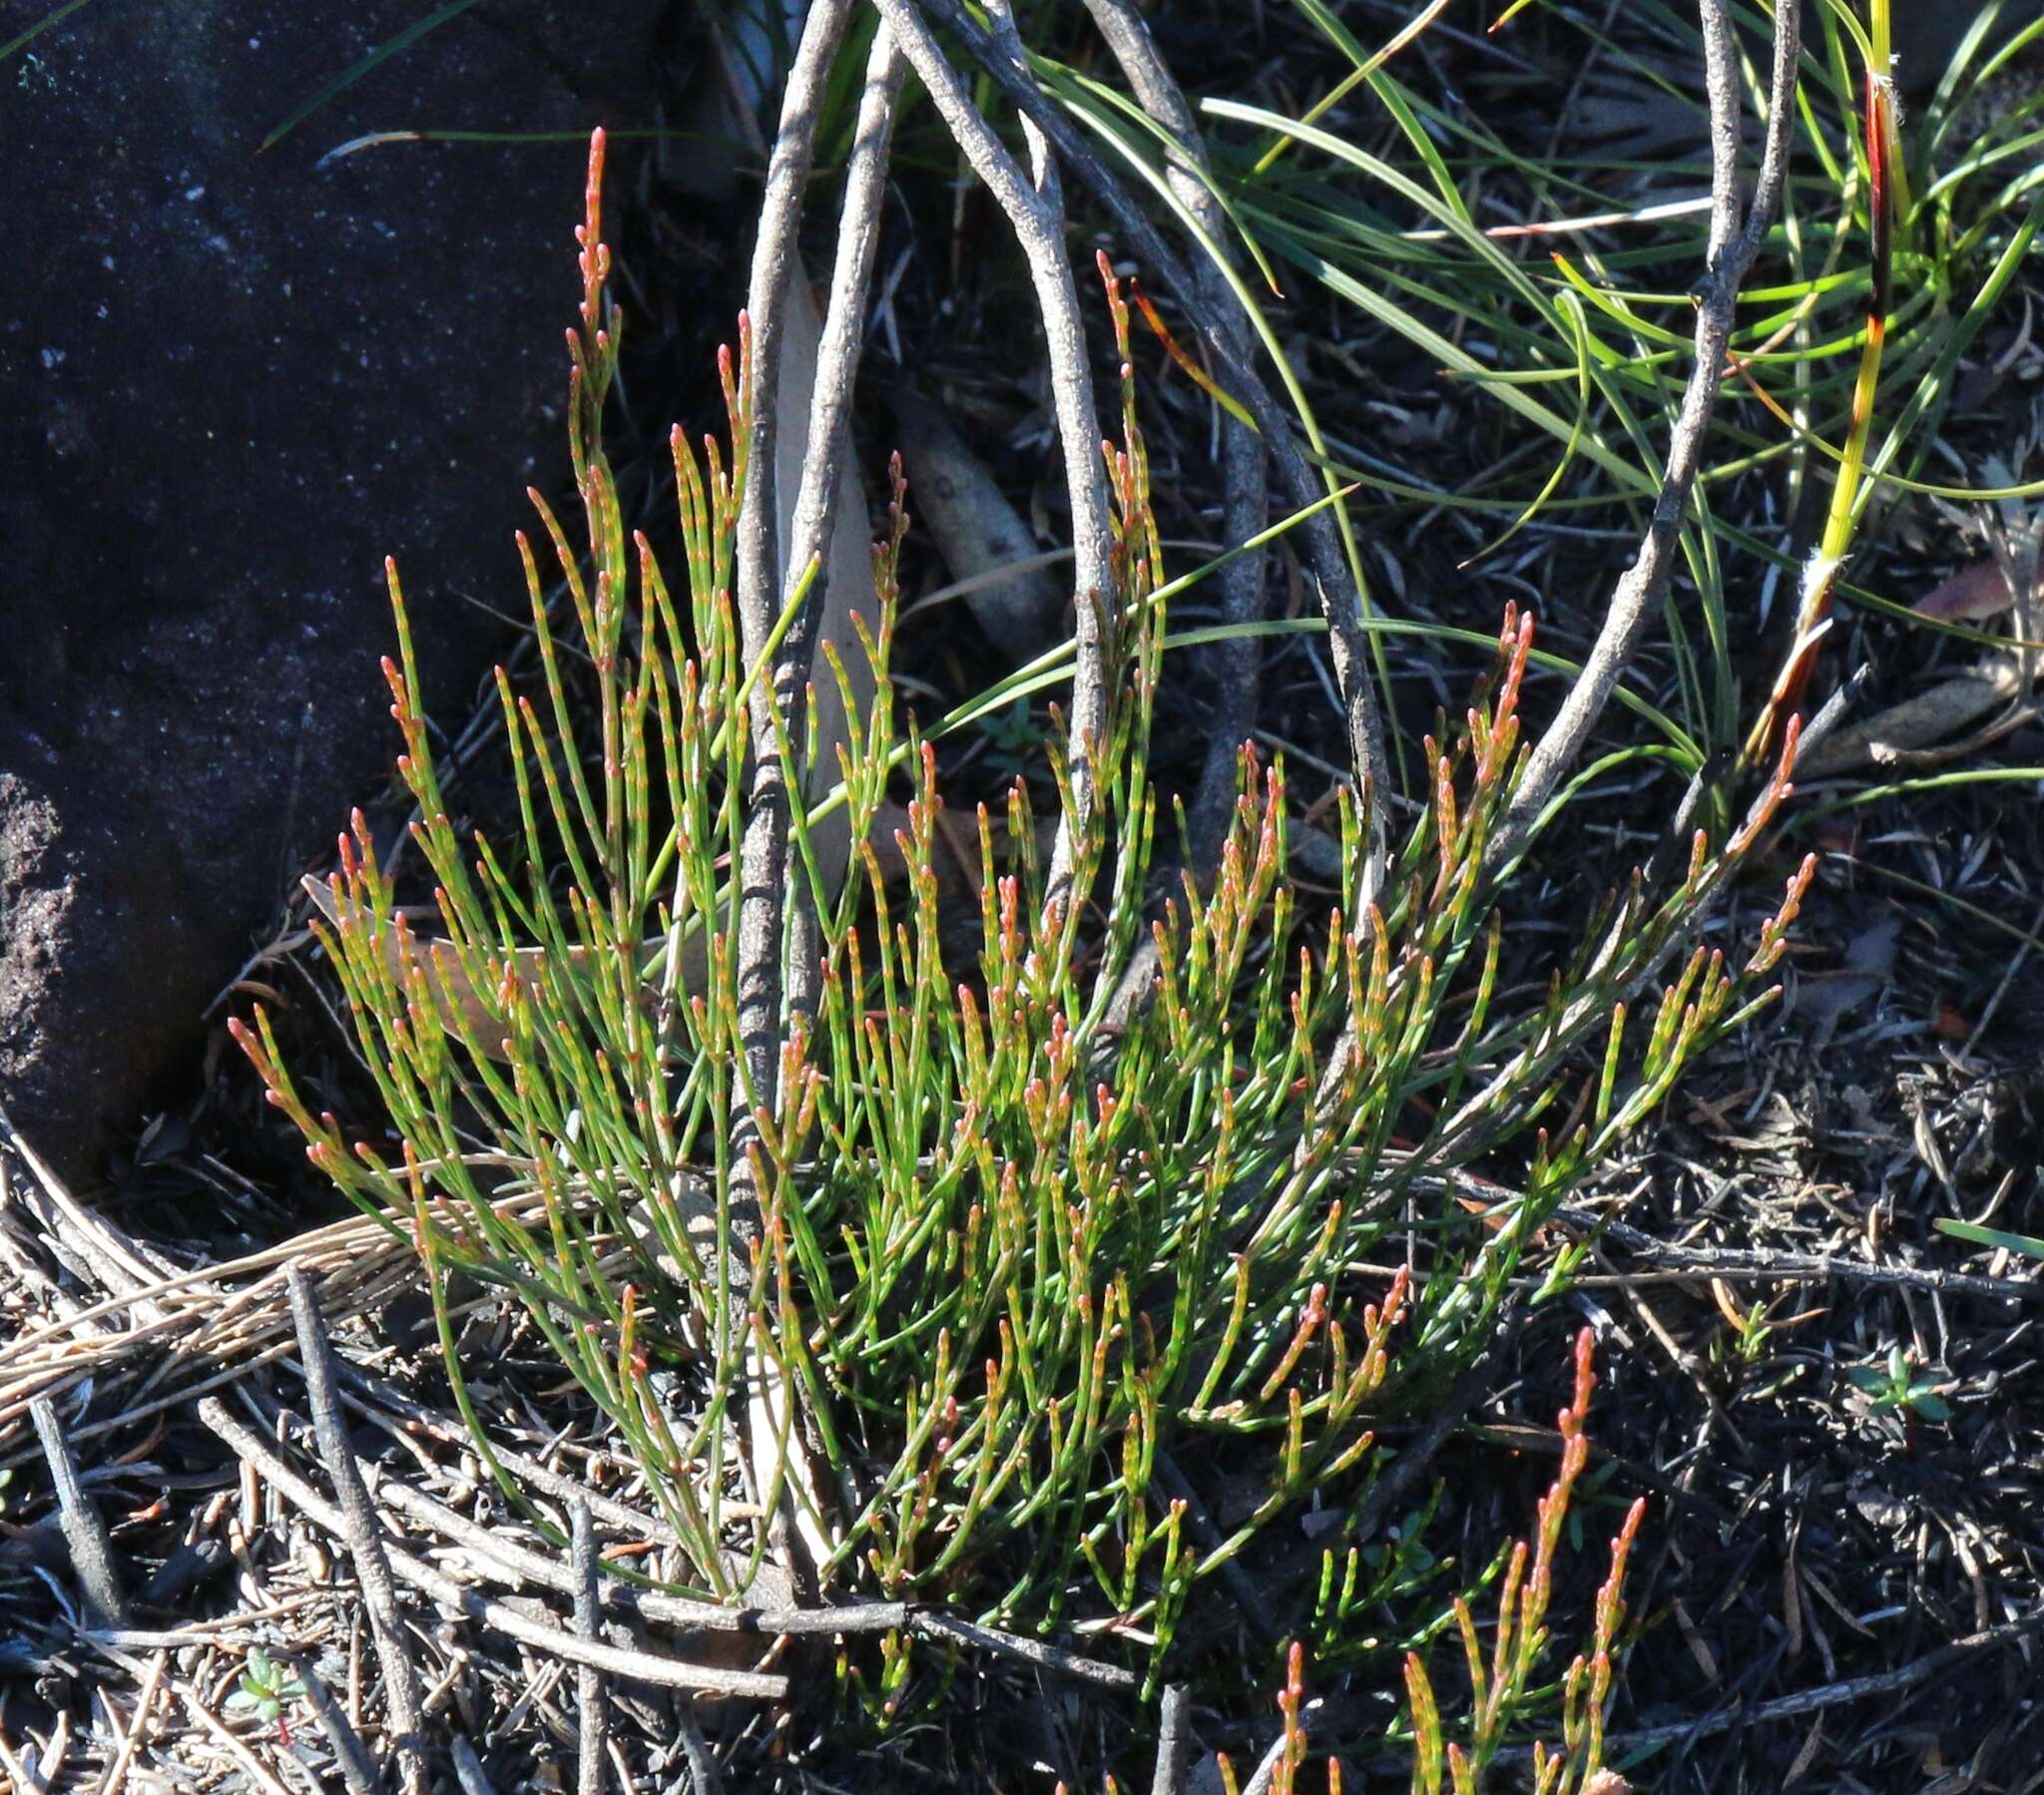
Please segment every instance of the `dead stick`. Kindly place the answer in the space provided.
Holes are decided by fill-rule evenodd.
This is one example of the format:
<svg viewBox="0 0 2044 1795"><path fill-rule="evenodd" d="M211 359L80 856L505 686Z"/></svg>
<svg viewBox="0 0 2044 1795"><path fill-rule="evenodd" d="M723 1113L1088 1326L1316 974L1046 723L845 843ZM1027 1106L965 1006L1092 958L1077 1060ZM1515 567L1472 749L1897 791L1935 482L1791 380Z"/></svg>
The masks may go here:
<svg viewBox="0 0 2044 1795"><path fill-rule="evenodd" d="M1694 1720L1606 1735L1605 1751L1612 1759L1652 1750L1722 1732L1788 1721L1847 1703L1901 1693L1961 1665L1979 1651L2016 1641L2044 1629L2044 1608L2014 1620L1955 1639L1894 1670L1844 1679L1748 1707L1732 1701ZM1514 1747L1498 1754L1492 1761L1500 1766L1530 1762L1531 1748Z"/></svg>
<svg viewBox="0 0 2044 1795"><path fill-rule="evenodd" d="M763 1608L737 1607L689 1599L608 1579L599 1585L602 1599L639 1618L685 1630L773 1636L781 1634L843 1634L893 1630L907 1624L912 1611L905 1602L865 1602L836 1607ZM531 1583L571 1596L577 1592L576 1572L566 1566L465 1517L402 1481L386 1478L377 1494L384 1505L463 1547L484 1571L494 1570L499 1580L515 1584Z"/></svg>
<svg viewBox="0 0 2044 1795"><path fill-rule="evenodd" d="M723 1795L723 1782L716 1759L700 1724L693 1712L685 1708L679 1713L679 1730L693 1785L693 1795Z"/></svg>
<svg viewBox="0 0 2044 1795"><path fill-rule="evenodd" d="M131 1618L114 1568L112 1547L102 1519L85 1494L76 1465L51 1401L37 1396L29 1407L55 1487L63 1532L88 1610L104 1627L124 1627Z"/></svg>
<svg viewBox="0 0 2044 1795"><path fill-rule="evenodd" d="M577 1668L578 1717L578 1795L602 1795L607 1733L607 1709L600 1670L587 1662ZM571 1510L571 1533L576 1632L595 1642L601 1635L601 1603L597 1550L592 1519L587 1502L576 1501Z"/></svg>
<svg viewBox="0 0 2044 1795"><path fill-rule="evenodd" d="M340 1503L340 1535L350 1554L370 1621L372 1638L385 1678L402 1783L409 1790L423 1787L423 1699L415 1668L405 1644L404 1624L377 1521L348 1439L337 1396L333 1355L315 1295L301 1267L292 1264L285 1273L318 1447Z"/></svg>
<svg viewBox="0 0 2044 1795"><path fill-rule="evenodd" d="M565 1504L586 1499L594 1516L661 1546L680 1548L683 1543L678 1532L658 1517L640 1514L621 1502L584 1488L575 1481L529 1457L500 1446L493 1449L499 1461L528 1485ZM361 1394L343 1399L366 1419L396 1435L412 1428L450 1446L466 1450L472 1445L466 1427L415 1402L387 1384L348 1364L340 1365L341 1379Z"/></svg>
<svg viewBox="0 0 2044 1795"><path fill-rule="evenodd" d="M2011 1302L2044 1302L2044 1281L1943 1271L1935 1268L1873 1263L1830 1255L1811 1255L1754 1250L1713 1250L1664 1244L1642 1230L1584 1211L1566 1207L1556 1211L1555 1221L1579 1235L1603 1238L1676 1277L1758 1279L1799 1283L1835 1280L1906 1287Z"/></svg>
<svg viewBox="0 0 2044 1795"><path fill-rule="evenodd" d="M1166 1686L1161 1704L1159 1738L1151 1795L1184 1795L1194 1747L1190 1727L1191 1698L1187 1685L1174 1683Z"/></svg>
<svg viewBox="0 0 2044 1795"><path fill-rule="evenodd" d="M494 1791L471 1744L465 1736L456 1733L451 1742L450 1752L457 1778L464 1795L494 1795Z"/></svg>
<svg viewBox="0 0 2044 1795"><path fill-rule="evenodd" d="M385 1555L394 1577L423 1591L434 1601L506 1636L572 1663L591 1662L619 1677L699 1694L752 1697L772 1701L784 1700L789 1690L786 1677L687 1663L661 1654L591 1643L500 1602L481 1595L399 1550L389 1549ZM344 1539L340 1513L212 1397L199 1404L200 1419L317 1524Z"/></svg>
<svg viewBox="0 0 2044 1795"><path fill-rule="evenodd" d="M1185 1506L1185 1523L1192 1540L1205 1554L1218 1554L1226 1540L1199 1495L1170 1452L1160 1446L1155 1455L1154 1463L1158 1484L1168 1498ZM1234 1598L1241 1617L1267 1644L1278 1644L1280 1632L1269 1609L1268 1597L1233 1554L1223 1559L1218 1572Z"/></svg>
<svg viewBox="0 0 2044 1795"><path fill-rule="evenodd" d="M382 1783L377 1767L351 1721L307 1660L297 1655L278 1649L271 1654L287 1666L303 1686L318 1723L328 1739L343 1781L352 1795L381 1795Z"/></svg>
<svg viewBox="0 0 2044 1795"><path fill-rule="evenodd" d="M1046 1671L1103 1688L1122 1690L1137 1688L1141 1680L1131 1671L1032 1639L973 1623L948 1613L918 1612L912 1618L912 1629L928 1637L952 1639L1024 1661Z"/></svg>
<svg viewBox="0 0 2044 1795"><path fill-rule="evenodd" d="M153 1711L169 1660L168 1650L158 1649L153 1655L135 1703L131 1721L122 1738L117 1752L96 1795L121 1795L135 1754L151 1727Z"/></svg>

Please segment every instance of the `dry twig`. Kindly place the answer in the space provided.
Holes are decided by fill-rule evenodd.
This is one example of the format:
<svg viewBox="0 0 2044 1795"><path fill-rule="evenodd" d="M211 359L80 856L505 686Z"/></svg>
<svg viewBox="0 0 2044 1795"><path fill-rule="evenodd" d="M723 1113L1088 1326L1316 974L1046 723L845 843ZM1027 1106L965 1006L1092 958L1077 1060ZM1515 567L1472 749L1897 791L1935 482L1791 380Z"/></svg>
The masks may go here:
<svg viewBox="0 0 2044 1795"><path fill-rule="evenodd" d="M689 1663L650 1651L628 1650L582 1639L559 1626L536 1621L529 1614L474 1592L402 1551L385 1549L391 1573L446 1607L536 1649L573 1663L591 1663L619 1677L698 1694L783 1699L789 1690L786 1677ZM317 1524L342 1539L346 1532L339 1512L283 1463L256 1435L230 1415L218 1399L209 1397L199 1404L200 1419Z"/></svg>
<svg viewBox="0 0 2044 1795"><path fill-rule="evenodd" d="M380 1795L383 1785L373 1759L345 1712L309 1662L298 1654L277 1650L270 1654L286 1665L303 1686L307 1700L332 1749L343 1781L352 1795Z"/></svg>
<svg viewBox="0 0 2044 1795"><path fill-rule="evenodd" d="M577 1739L578 1795L602 1795L608 1719L601 1673L595 1665L584 1663L577 1669L578 1723ZM574 1622L577 1632L588 1640L601 1639L601 1604L597 1547L589 1504L578 1500L571 1508L572 1580L574 1588Z"/></svg>
<svg viewBox="0 0 2044 1795"><path fill-rule="evenodd" d="M1184 1795L1194 1747L1190 1724L1191 1699L1189 1687L1181 1682L1166 1685L1161 1703L1159 1737L1151 1795Z"/></svg>
<svg viewBox="0 0 2044 1795"><path fill-rule="evenodd" d="M450 1750L457 1778L464 1795L496 1795L471 1744L466 1737L457 1734L452 1738Z"/></svg>
<svg viewBox="0 0 2044 1795"><path fill-rule="evenodd" d="M57 1495L62 1530L88 1612L104 1626L115 1627L126 1625L130 1615L114 1567L111 1543L99 1513L84 1493L78 1470L51 1402L39 1397L31 1405L31 1412Z"/></svg>
<svg viewBox="0 0 2044 1795"><path fill-rule="evenodd" d="M2032 1278L1996 1277L1905 1265L1876 1263L1827 1254L1799 1254L1764 1250L1702 1249L1666 1244L1640 1229L1590 1212L1564 1207L1556 1212L1555 1220L1577 1234L1601 1238L1677 1278L1746 1278L1793 1283L1836 1281L1901 1287L2008 1302L2044 1302L2044 1281Z"/></svg>
<svg viewBox="0 0 2044 1795"><path fill-rule="evenodd" d="M917 1611L912 1618L912 1629L926 1637L948 1639L980 1648L1030 1664L1042 1671L1105 1689L1133 1690L1141 1679L1127 1669L1077 1654L1038 1640L970 1622L958 1616L938 1611Z"/></svg>
<svg viewBox="0 0 2044 1795"><path fill-rule="evenodd" d="M416 1670L405 1644L404 1624L376 1517L348 1440L336 1392L333 1354L316 1298L302 1269L290 1266L286 1279L320 1454L340 1501L340 1535L349 1551L368 1613L373 1641L385 1677L401 1780L407 1790L423 1787L423 1706Z"/></svg>

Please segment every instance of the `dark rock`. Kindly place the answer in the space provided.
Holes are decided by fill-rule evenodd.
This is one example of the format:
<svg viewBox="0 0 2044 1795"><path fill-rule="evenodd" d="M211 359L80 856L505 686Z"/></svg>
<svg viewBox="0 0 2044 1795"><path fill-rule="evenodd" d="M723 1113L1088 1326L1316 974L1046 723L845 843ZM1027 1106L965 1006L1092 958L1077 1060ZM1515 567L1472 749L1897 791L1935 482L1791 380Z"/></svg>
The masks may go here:
<svg viewBox="0 0 2044 1795"><path fill-rule="evenodd" d="M491 626L465 594L515 613L524 602L507 531L520 520L523 486L558 478L564 329L579 295L569 231L580 216L584 153L575 145L393 145L317 166L321 152L364 131L413 126L575 131L647 120L659 0L612 0L598 28L538 0L487 0L389 59L268 154L256 147L297 101L421 14L416 0L305 7L294 0L200 0L184 6L90 6L42 35L8 66L0 136L11 273L0 296L0 1100L39 1150L73 1178L97 1172L110 1128L133 1129L198 1035L201 1013L274 920L293 876L393 751L375 660L391 643L380 558L400 557L429 683L452 708L466 704Z"/></svg>

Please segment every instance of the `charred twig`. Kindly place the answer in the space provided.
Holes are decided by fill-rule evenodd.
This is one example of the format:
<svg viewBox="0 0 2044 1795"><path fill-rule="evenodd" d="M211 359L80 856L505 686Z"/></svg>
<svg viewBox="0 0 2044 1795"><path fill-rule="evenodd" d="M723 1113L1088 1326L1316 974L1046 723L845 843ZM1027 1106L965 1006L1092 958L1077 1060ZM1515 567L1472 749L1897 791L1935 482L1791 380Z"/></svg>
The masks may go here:
<svg viewBox="0 0 2044 1795"><path fill-rule="evenodd" d="M1607 1735L1604 1749L1611 1758L1628 1757L1737 1728L1744 1730L1798 1718L1856 1701L1900 1694L1968 1661L1978 1652L2021 1640L2044 1630L2044 1609L1955 1639L1893 1670L1834 1681L1748 1707L1734 1700L1696 1719ZM1532 1756L1531 1748L1514 1747L1498 1753L1492 1762L1500 1767L1529 1762ZM1392 1760L1380 1760L1382 1768L1391 1770Z"/></svg>
<svg viewBox="0 0 2044 1795"><path fill-rule="evenodd" d="M1846 713L1871 678L1872 663L1863 661L1833 691L1802 730L1800 756L1807 761L1842 722Z"/></svg>
<svg viewBox="0 0 2044 1795"><path fill-rule="evenodd" d="M308 1661L301 1656L277 1648L271 1655L287 1666L303 1687L305 1696L332 1749L334 1758L350 1795L380 1795L383 1785L377 1766L346 1713Z"/></svg>
<svg viewBox="0 0 2044 1795"><path fill-rule="evenodd" d="M1161 1703L1159 1737L1151 1795L1182 1795L1186 1787L1194 1746L1190 1725L1191 1697L1187 1684L1175 1683L1166 1686Z"/></svg>
<svg viewBox="0 0 2044 1795"><path fill-rule="evenodd" d="M558 1626L544 1623L505 1603L481 1595L399 1550L386 1549L391 1575L426 1593L429 1598L477 1623L571 1663L592 1663L616 1676L698 1694L782 1700L789 1690L786 1677L689 1663L660 1654L587 1641ZM236 1420L215 1397L199 1404L200 1419L318 1525L345 1539L342 1516L248 1428Z"/></svg>
<svg viewBox="0 0 2044 1795"><path fill-rule="evenodd" d="M1517 792L1485 854L1485 869L1494 877L1516 860L1559 783L1574 763L1629 666L1652 619L1659 614L1670 584L1682 525L1715 409L1742 283L1765 239L1784 185L1793 113L1800 26L1799 7L1777 7L1770 106L1762 165L1742 224L1739 179L1741 124L1738 53L1726 0L1702 0L1702 31L1710 106L1712 201L1706 267L1695 325L1693 365L1671 436L1667 462L1651 520L1634 563L1617 583L1595 642L1552 724L1531 751Z"/></svg>
<svg viewBox="0 0 2044 1795"><path fill-rule="evenodd" d="M577 1736L577 1795L602 1795L608 1718L601 1673L595 1665L584 1663L577 1670L578 1725ZM571 1507L572 1579L574 1584L574 1623L577 1632L593 1642L601 1638L601 1603L597 1546L588 1503L579 1501Z"/></svg>
<svg viewBox="0 0 2044 1795"><path fill-rule="evenodd" d="M1020 1660L1048 1673L1105 1689L1130 1690L1139 1686L1141 1678L1127 1669L1077 1654L1038 1640L970 1622L947 1612L919 1611L912 1616L911 1629L926 1637L947 1639Z"/></svg>
<svg viewBox="0 0 2044 1795"><path fill-rule="evenodd" d="M362 1476L349 1443L336 1392L333 1355L315 1295L302 1269L292 1264L285 1274L319 1451L339 1500L340 1536L349 1551L369 1618L375 1650L385 1678L401 1781L408 1788L424 1787L422 1704L416 1670L404 1643L404 1625L381 1536Z"/></svg>
<svg viewBox="0 0 2044 1795"><path fill-rule="evenodd" d="M126 1626L130 1615L114 1568L111 1543L101 1517L84 1492L75 1463L51 1401L40 1396L31 1403L31 1413L57 1495L62 1530L89 1613L105 1627Z"/></svg>
<svg viewBox="0 0 2044 1795"><path fill-rule="evenodd" d="M700 1723L691 1711L684 1707L678 1715L678 1729L693 1785L692 1795L723 1795L724 1785L717 1762Z"/></svg>
<svg viewBox="0 0 2044 1795"><path fill-rule="evenodd" d="M471 1744L465 1736L457 1734L452 1737L450 1752L458 1781L464 1795L496 1795Z"/></svg>
<svg viewBox="0 0 2044 1795"><path fill-rule="evenodd" d="M1416 1495L1421 1481L1450 1436L1461 1427L1471 1409L1495 1387L1493 1382L1508 1343L1515 1337L1521 1315L1511 1314L1501 1317L1484 1351L1450 1386L1419 1433L1403 1446L1368 1490L1346 1531L1356 1541L1367 1541L1393 1509Z"/></svg>
<svg viewBox="0 0 2044 1795"><path fill-rule="evenodd" d="M1662 1243L1640 1229L1588 1212L1566 1207L1556 1211L1555 1221L1578 1234L1602 1238L1672 1274L1700 1278L1748 1278L1798 1283L1838 1281L1895 1286L2002 1301L2044 1302L2044 1281L1943 1271L1931 1268L1873 1263L1829 1255L1690 1248Z"/></svg>
<svg viewBox="0 0 2044 1795"><path fill-rule="evenodd" d="M1169 1451L1160 1446L1155 1455L1156 1478L1162 1491L1174 1502L1183 1504L1188 1535L1204 1553L1217 1553L1226 1542L1206 1506ZM1223 1559L1219 1573L1235 1600L1242 1619L1268 1644L1277 1644L1281 1634L1270 1611L1268 1597L1233 1554Z"/></svg>

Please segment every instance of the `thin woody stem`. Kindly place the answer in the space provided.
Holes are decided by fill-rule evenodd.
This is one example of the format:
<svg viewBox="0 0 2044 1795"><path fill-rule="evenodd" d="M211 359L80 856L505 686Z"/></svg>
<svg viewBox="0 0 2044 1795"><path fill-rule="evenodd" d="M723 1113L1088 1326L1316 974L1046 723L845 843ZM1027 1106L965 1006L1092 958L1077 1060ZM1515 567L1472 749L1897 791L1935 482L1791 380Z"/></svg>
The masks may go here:
<svg viewBox="0 0 2044 1795"><path fill-rule="evenodd" d="M744 656L749 669L759 669L767 652L781 586L776 468L783 309L790 280L799 276L797 240L802 199L813 164L816 129L830 71L854 0L813 0L789 71L763 200L749 291L755 389L761 396L753 423L749 481L737 532L738 610ZM789 837L789 799L779 747L788 693L776 664L773 678L756 677L749 708L752 759L750 799L740 858L737 987L740 1038L747 1074L733 1094L733 1215L736 1231L759 1251L762 1221L752 1153L759 1140L758 1113L774 1107L778 1074L785 912L783 870ZM802 1529L799 1499L810 1487L805 1458L789 1424L787 1382L751 1342L725 1341L719 1350L743 1350L745 1360L743 1426L749 1468L761 1495L779 1490L766 1521L766 1540L784 1569L800 1573L788 1540L799 1529L812 1566L821 1561L814 1528Z"/></svg>
<svg viewBox="0 0 2044 1795"><path fill-rule="evenodd" d="M1075 594L1074 636L1075 664L1072 710L1068 723L1066 752L1073 792L1073 810L1060 816L1055 834L1046 896L1053 905L1063 903L1072 882L1076 838L1085 828L1093 802L1093 753L1105 743L1109 722L1112 673L1107 665L1106 617L1115 597L1111 583L1089 590L1082 578ZM1029 157L1031 182L1044 209L1059 266L1070 274L1063 247L1066 230L1066 213L1056 161L1041 130L1025 116L1021 127ZM1006 54L1019 59L1026 56L1008 0L984 0L994 35ZM1091 386L1081 325L1076 368L1061 369L1053 353L1052 378L1054 389L1062 378L1076 378L1090 399ZM1098 457L1091 457L1104 508L1107 483ZM1064 445L1070 478L1070 458L1079 445L1068 440ZM1076 289L1071 296L1076 320ZM1074 507L1075 535L1079 511Z"/></svg>
<svg viewBox="0 0 2044 1795"><path fill-rule="evenodd" d="M1223 246L1230 238L1226 214L1204 175L1205 155L1196 119L1131 0L1086 0L1087 7L1139 102L1177 145L1165 175L1170 187L1212 243ZM1197 791L1188 813L1189 860L1203 883L1211 877L1232 819L1240 750L1256 723L1261 652L1260 642L1248 632L1218 647L1216 716ZM1254 539L1268 523L1267 456L1254 427L1231 415L1221 424L1226 544L1232 548ZM1224 623L1234 627L1263 621L1266 559L1261 550L1237 555L1219 574ZM1205 259L1195 274L1202 303L1224 319L1224 330L1238 359L1248 359L1249 341L1222 268Z"/></svg>
<svg viewBox="0 0 2044 1795"><path fill-rule="evenodd" d="M991 131L910 0L874 0L877 8L896 35L949 132L1008 219L1025 256L1045 330L1053 395L1065 465L1076 561L1075 600L1078 651L1071 721L1071 779L1075 813L1069 824L1084 827L1092 802L1091 754L1104 729L1109 701L1103 638L1104 610L1113 603L1112 530L1098 424L1076 291L1063 240L1064 210L1047 157L1041 161L1042 185L1023 171ZM1046 899L1055 904L1071 877L1071 826L1061 826ZM1058 136L1035 119L1046 140Z"/></svg>
<svg viewBox="0 0 2044 1795"><path fill-rule="evenodd" d="M774 682L798 774L804 777L806 705L797 701L812 668L819 621L825 614L831 542L839 524L838 501L851 451L849 419L884 201L897 101L907 65L884 22L872 42L853 145L849 156L829 299L819 341L802 480L792 516L787 592L813 562L817 569L814 585L784 644ZM787 1004L793 1018L814 1012L820 977L813 909L793 841L783 843L781 889L795 895L793 937L785 969Z"/></svg>
<svg viewBox="0 0 2044 1795"><path fill-rule="evenodd" d="M778 132L770 155L748 295L755 386L761 396L753 426L749 480L738 533L738 611L746 662L754 667L766 652L781 586L775 458L783 302L795 266L802 196L812 168L816 127L830 69L854 0L817 0L810 6L783 95ZM751 800L741 856L738 938L740 1028L752 1090L738 1099L737 1128L741 1146L754 1135L753 1106L772 1107L775 1095L784 911L781 875L788 830L788 805L774 724L780 682L762 678L755 682L750 705L753 763Z"/></svg>
<svg viewBox="0 0 2044 1795"><path fill-rule="evenodd" d="M1770 228L1783 186L1793 116L1800 19L1796 5L1778 5L1767 137L1753 199L1742 225L1739 175L1741 116L1737 47L1725 0L1702 0L1703 38L1711 120L1712 200L1707 268L1694 331L1694 362L1673 430L1663 482L1636 560L1617 584L1592 650L1549 729L1531 751L1519 789L1485 855L1485 871L1496 879L1523 851L1534 826L1578 756L1667 597L1684 519L1716 405L1741 286Z"/></svg>
<svg viewBox="0 0 2044 1795"><path fill-rule="evenodd" d="M1325 504L1327 489L1297 444L1285 413L1248 359L1237 353L1228 335L1229 316L1204 301L1199 284L1119 179L1107 168L1070 119L1045 95L1025 65L1007 54L967 13L960 0L875 0L912 49L939 67L954 86L957 80L930 35L923 14L940 20L1055 147L1067 168L1081 179L1107 209L1137 254L1154 269L1191 318L1233 391L1250 410L1291 502L1298 507L1320 506L1298 526L1327 627L1352 766L1362 790L1370 843L1367 860L1358 877L1358 914L1381 892L1387 858L1383 797L1392 789L1380 715L1371 683L1360 597L1334 519Z"/></svg>

